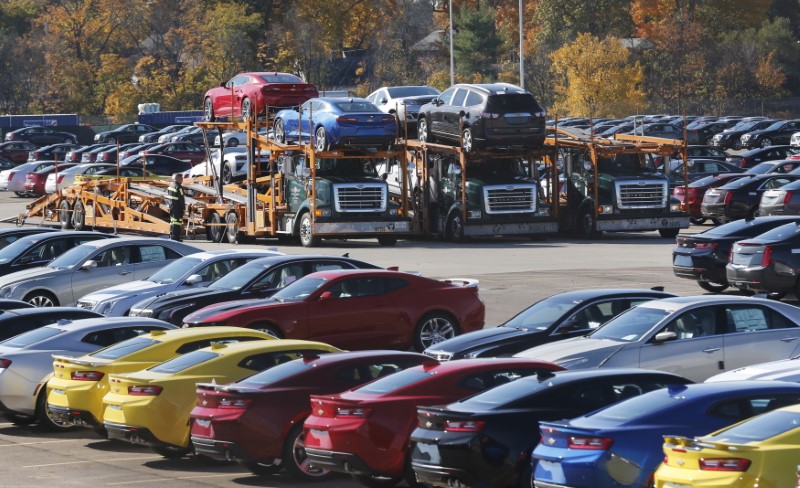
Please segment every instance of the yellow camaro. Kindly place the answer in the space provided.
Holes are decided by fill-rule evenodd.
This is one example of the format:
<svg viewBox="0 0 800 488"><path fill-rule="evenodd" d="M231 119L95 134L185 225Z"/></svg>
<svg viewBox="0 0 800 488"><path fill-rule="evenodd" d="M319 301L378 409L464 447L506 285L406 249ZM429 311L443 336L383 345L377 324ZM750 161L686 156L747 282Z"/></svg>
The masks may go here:
<svg viewBox="0 0 800 488"><path fill-rule="evenodd" d="M126 340L95 352L76 358L64 356L54 356L53 377L48 383L48 407L54 419L66 425L91 427L103 435L103 397L108 391L108 375L128 373L142 370L181 355L209 346L215 342L232 342L274 339L270 335L254 330L237 327L220 327L178 329L165 331L158 330Z"/></svg>
<svg viewBox="0 0 800 488"><path fill-rule="evenodd" d="M771 411L702 437L691 438L666 436L664 446L665 460L655 473L655 487L660 488L786 488L799 486L800 476L800 404Z"/></svg>
<svg viewBox="0 0 800 488"><path fill-rule="evenodd" d="M189 415L196 403L196 383L207 382L228 383L306 355L341 351L325 343L299 340L274 340L218 344L183 355L145 370L125 375L111 375L109 379L109 391L104 397L104 425L110 438L120 438L135 443L148 445L156 452L168 458L182 457L191 451L189 436L191 428Z"/></svg>

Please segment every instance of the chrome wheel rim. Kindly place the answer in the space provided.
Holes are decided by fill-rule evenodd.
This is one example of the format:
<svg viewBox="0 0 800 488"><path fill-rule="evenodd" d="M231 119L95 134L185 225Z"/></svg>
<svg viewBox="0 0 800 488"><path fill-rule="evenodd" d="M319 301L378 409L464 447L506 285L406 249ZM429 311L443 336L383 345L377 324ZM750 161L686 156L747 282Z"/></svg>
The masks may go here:
<svg viewBox="0 0 800 488"><path fill-rule="evenodd" d="M423 141L421 142L426 142L428 137L427 130L427 123L425 118L419 120L418 127L418 140Z"/></svg>
<svg viewBox="0 0 800 488"><path fill-rule="evenodd" d="M32 297L27 301L37 307L53 307L54 303L52 299L44 295L37 295Z"/></svg>
<svg viewBox="0 0 800 488"><path fill-rule="evenodd" d="M319 477L326 476L329 472L329 470L313 467L310 462L305 451L305 445L303 432L301 430L298 435L295 437L292 448L292 453L293 461L299 470L309 477Z"/></svg>
<svg viewBox="0 0 800 488"><path fill-rule="evenodd" d="M471 132L471 130L465 130L462 137L463 141L463 147L465 151L470 152L472 151L473 147L473 142Z"/></svg>
<svg viewBox="0 0 800 488"><path fill-rule="evenodd" d="M320 128L316 131L315 140L315 149L318 151L324 151L326 148L326 134L324 128Z"/></svg>
<svg viewBox="0 0 800 488"><path fill-rule="evenodd" d="M455 329L452 323L447 319L440 317L433 317L424 322L420 330L420 343L426 348L455 336Z"/></svg>

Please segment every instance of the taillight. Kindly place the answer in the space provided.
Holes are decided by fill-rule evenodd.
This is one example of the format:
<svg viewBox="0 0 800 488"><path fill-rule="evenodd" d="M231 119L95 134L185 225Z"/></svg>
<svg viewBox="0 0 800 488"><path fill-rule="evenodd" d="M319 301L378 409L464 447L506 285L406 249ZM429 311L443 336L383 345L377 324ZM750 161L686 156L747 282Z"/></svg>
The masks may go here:
<svg viewBox="0 0 800 488"><path fill-rule="evenodd" d="M747 168L748 161L747 158L741 158L740 163L740 167L743 168Z"/></svg>
<svg viewBox="0 0 800 488"><path fill-rule="evenodd" d="M396 121L395 117L391 116L383 116L380 121L384 123L392 123Z"/></svg>
<svg viewBox="0 0 800 488"><path fill-rule="evenodd" d="M371 413L373 409L362 407L338 407L336 410L336 417L341 418L364 418L368 417Z"/></svg>
<svg viewBox="0 0 800 488"><path fill-rule="evenodd" d="M793 196L793 191L786 191L783 203L783 205L788 205L790 202Z"/></svg>
<svg viewBox="0 0 800 488"><path fill-rule="evenodd" d="M597 450L606 450L613 444L613 440L609 438L598 437L570 436L568 443L568 447L572 449Z"/></svg>
<svg viewBox="0 0 800 488"><path fill-rule="evenodd" d="M66 175L62 174L58 176L57 180L57 184L60 184L64 178L64 176Z"/></svg>
<svg viewBox="0 0 800 488"><path fill-rule="evenodd" d="M447 420L444 424L444 430L451 432L478 432L482 430L485 424L485 422L478 420Z"/></svg>
<svg viewBox="0 0 800 488"><path fill-rule="evenodd" d="M336 410L332 404L326 402L320 401L316 401L312 400L312 413L316 416L321 417L332 418L336 416Z"/></svg>
<svg viewBox="0 0 800 488"><path fill-rule="evenodd" d="M11 365L12 361L7 359L0 359L0 369L4 369L9 367Z"/></svg>
<svg viewBox="0 0 800 488"><path fill-rule="evenodd" d="M238 398L221 398L218 404L220 408L233 408L244 409L248 408L252 401L253 400L248 399Z"/></svg>
<svg viewBox="0 0 800 488"><path fill-rule="evenodd" d="M720 245L716 242L695 242L694 247L696 249L715 249Z"/></svg>
<svg viewBox="0 0 800 488"><path fill-rule="evenodd" d="M761 267L766 267L770 265L771 259L772 250L773 250L772 246L768 245L764 247L762 258Z"/></svg>
<svg viewBox="0 0 800 488"><path fill-rule="evenodd" d="M673 193L675 196L682 195L685 193L685 190L683 186L678 186L674 188Z"/></svg>
<svg viewBox="0 0 800 488"><path fill-rule="evenodd" d="M340 116L335 120L340 123L354 123L358 122L358 119L353 117Z"/></svg>
<svg viewBox="0 0 800 488"><path fill-rule="evenodd" d="M691 188L688 189L688 190L686 199L688 204L695 204L698 199L698 193L697 189Z"/></svg>
<svg viewBox="0 0 800 488"><path fill-rule="evenodd" d="M679 246L689 247L691 243L687 237L680 236L676 238L676 245Z"/></svg>
<svg viewBox="0 0 800 488"><path fill-rule="evenodd" d="M151 385L139 385L135 386L128 386L128 394L134 396L156 396L160 394L163 389L161 386Z"/></svg>
<svg viewBox="0 0 800 488"><path fill-rule="evenodd" d="M718 471L733 471L744 472L749 468L751 461L746 459L736 458L713 458L709 459L701 458L699 461L699 470Z"/></svg>
<svg viewBox="0 0 800 488"><path fill-rule="evenodd" d="M502 116L501 115L500 113L482 112L481 111L480 116L480 117L486 119L498 119Z"/></svg>
<svg viewBox="0 0 800 488"><path fill-rule="evenodd" d="M97 381L101 380L104 376L104 372L94 371L75 371L71 373L71 379L78 381Z"/></svg>
<svg viewBox="0 0 800 488"><path fill-rule="evenodd" d="M724 204L726 206L728 206L732 200L733 192L729 191L725 193Z"/></svg>

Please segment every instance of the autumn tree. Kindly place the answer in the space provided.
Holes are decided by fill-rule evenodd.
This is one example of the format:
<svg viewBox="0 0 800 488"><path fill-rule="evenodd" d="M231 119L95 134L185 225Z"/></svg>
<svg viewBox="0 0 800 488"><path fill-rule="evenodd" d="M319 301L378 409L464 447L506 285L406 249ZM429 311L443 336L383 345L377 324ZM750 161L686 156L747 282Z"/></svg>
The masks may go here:
<svg viewBox="0 0 800 488"><path fill-rule="evenodd" d="M588 34L579 34L575 41L564 46L552 54L553 70L558 79L556 87L556 111L562 115L569 114L575 116L606 116L617 117L638 112L640 108L646 104L646 96L642 88L643 74L642 67L637 63L630 63L629 52L616 37L608 37L602 40Z"/></svg>

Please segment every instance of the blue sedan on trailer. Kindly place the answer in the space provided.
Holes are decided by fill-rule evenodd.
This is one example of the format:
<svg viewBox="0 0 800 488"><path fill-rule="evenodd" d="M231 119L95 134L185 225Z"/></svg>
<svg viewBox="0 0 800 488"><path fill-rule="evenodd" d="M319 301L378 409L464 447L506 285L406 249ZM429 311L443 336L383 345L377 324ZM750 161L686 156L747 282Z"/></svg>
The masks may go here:
<svg viewBox="0 0 800 488"><path fill-rule="evenodd" d="M800 403L800 384L776 381L725 382L672 386L640 395L574 419L556 422L540 422L541 441L532 454L534 488L617 488L630 487L647 488L652 486L653 475L664 457L662 448L664 435L692 437L707 434L751 417L783 406Z"/></svg>
<svg viewBox="0 0 800 488"><path fill-rule="evenodd" d="M299 110L289 109L279 111L275 116L273 127L274 139L281 143L304 141L311 141L317 151L326 151L335 146L366 147L388 147L395 141L397 133L397 123L394 116L384 113L368 100L360 98L337 98L328 97L311 99L302 104Z"/></svg>

